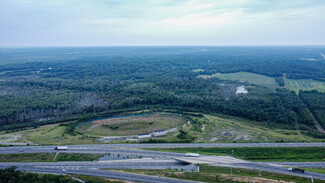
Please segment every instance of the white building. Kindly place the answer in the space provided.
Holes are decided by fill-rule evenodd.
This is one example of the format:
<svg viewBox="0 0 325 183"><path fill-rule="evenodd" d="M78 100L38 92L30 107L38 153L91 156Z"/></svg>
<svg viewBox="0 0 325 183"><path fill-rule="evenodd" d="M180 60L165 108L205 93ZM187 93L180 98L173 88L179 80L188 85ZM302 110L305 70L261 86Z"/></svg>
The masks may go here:
<svg viewBox="0 0 325 183"><path fill-rule="evenodd" d="M167 135L167 131L163 129L159 129L161 130L157 130L153 132L153 136L155 137L166 136Z"/></svg>
<svg viewBox="0 0 325 183"><path fill-rule="evenodd" d="M240 86L236 88L236 92L234 93L239 94L247 94L248 92L246 88L244 87L246 86Z"/></svg>
<svg viewBox="0 0 325 183"><path fill-rule="evenodd" d="M152 133L140 133L142 134L138 134L138 139L152 138L150 137L152 137Z"/></svg>

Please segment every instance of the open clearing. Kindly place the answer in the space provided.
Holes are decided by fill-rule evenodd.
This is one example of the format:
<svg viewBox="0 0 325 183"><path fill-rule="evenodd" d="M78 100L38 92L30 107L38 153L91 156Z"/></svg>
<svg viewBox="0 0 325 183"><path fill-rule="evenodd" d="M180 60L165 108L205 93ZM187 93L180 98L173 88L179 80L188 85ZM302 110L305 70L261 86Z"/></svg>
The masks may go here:
<svg viewBox="0 0 325 183"><path fill-rule="evenodd" d="M192 70L192 72L204 72L204 69L199 68L197 69Z"/></svg>
<svg viewBox="0 0 325 183"><path fill-rule="evenodd" d="M67 144L65 145L72 144L92 144L97 139L93 138L88 138L78 134L77 135L73 135L67 134L65 132L66 126L63 126L59 124L53 124L51 125L47 125L41 126L35 129L32 129L15 132L9 133L7 134L14 135L12 136L17 135L21 136L21 138L14 142L24 142L28 143L32 142L36 144L45 145L62 145Z"/></svg>
<svg viewBox="0 0 325 183"><path fill-rule="evenodd" d="M137 116L116 118L100 120L91 122L84 125L79 128L79 131L86 135L101 136L125 136L136 135L140 133L147 133L152 132L156 130L163 129L167 130L168 129L180 127L185 123L185 119L181 117L174 114L162 113L155 114L142 116Z"/></svg>
<svg viewBox="0 0 325 183"><path fill-rule="evenodd" d="M0 139L6 140L10 139L10 142L14 142L33 143L43 145L55 145L84 144L105 143L98 140L103 136L129 136L132 134L137 135L138 133L151 132L158 129L169 129L173 128L182 129L195 138L193 142L266 142L278 142L282 141L287 142L320 142L324 139L311 138L295 130L275 129L268 129L258 122L248 120L236 117L221 115L208 115L206 114L202 117L192 117L200 122L199 126L192 123L185 123L185 119L174 114L170 115L167 113L155 113L157 114L134 117L124 117L105 120L100 120L85 124L78 129L83 135L80 134L72 135L65 133L67 126L58 124L47 125L36 128L20 131L8 133L0 132ZM177 137L178 131L167 133L167 136L158 139L172 142L179 140ZM125 143L122 139L113 143Z"/></svg>
<svg viewBox="0 0 325 183"><path fill-rule="evenodd" d="M205 115L202 117L195 118L202 122L202 126L199 127L199 129L194 129L192 124L185 125L183 129L187 131L191 135L197 137L197 142L267 142L277 142L281 141L290 142L311 142L322 141L322 139L318 139L314 138L304 135L298 131L294 130L276 129L269 129L258 124L259 122L250 121L245 119L235 117L227 116Z"/></svg>
<svg viewBox="0 0 325 183"><path fill-rule="evenodd" d="M299 93L299 90L311 90L315 89L321 92L325 92L325 83L320 81L317 81L309 79L310 80L304 79L287 79L285 78L284 80L286 88L287 88L296 92L297 93Z"/></svg>
<svg viewBox="0 0 325 183"><path fill-rule="evenodd" d="M278 87L278 85L275 80L274 78L258 74L251 73L247 72L235 72L237 73L232 73L222 74L218 73L211 75L200 75L196 77L200 78L205 79L216 77L217 77L224 80L237 80L241 82L247 82L253 84L266 86L271 87Z"/></svg>

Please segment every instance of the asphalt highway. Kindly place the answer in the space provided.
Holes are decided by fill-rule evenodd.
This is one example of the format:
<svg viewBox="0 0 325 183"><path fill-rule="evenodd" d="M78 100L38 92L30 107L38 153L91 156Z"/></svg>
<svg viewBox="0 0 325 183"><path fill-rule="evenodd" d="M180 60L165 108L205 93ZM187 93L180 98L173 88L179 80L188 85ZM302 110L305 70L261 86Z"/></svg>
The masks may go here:
<svg viewBox="0 0 325 183"><path fill-rule="evenodd" d="M162 144L107 144L85 145L69 145L67 152L78 152L83 153L81 152L103 153L111 151L111 152L115 151L112 149L123 148L125 149L130 148L169 148L202 147L314 147L316 146L321 147L325 147L325 143L177 143L173 144L167 143ZM57 146L17 146L13 147L0 147L0 154L21 153L41 153L52 152L56 152L58 151L53 149ZM161 155L165 155L166 153L160 151ZM168 153L166 155L172 155L174 154ZM158 155L158 152L154 153ZM175 153L174 156L178 156Z"/></svg>
<svg viewBox="0 0 325 183"><path fill-rule="evenodd" d="M23 170L33 172L42 172L74 174L90 175L95 176L107 177L128 180L147 182L180 182L174 179L168 180L163 179L158 177L144 176L136 174L131 174L119 172L111 171L105 171L101 169L164 169L173 167L174 168L182 169L188 166L193 169L195 166L173 160L136 160L134 161L128 160L118 162L114 161L102 162L6 162L0 163L0 168L5 168L13 166L17 166L19 170ZM325 180L325 174L323 174L305 171L305 173L299 173L291 171L284 167L271 165L270 164L255 162L249 162L245 163L221 164L209 164L215 166L230 167L250 169L279 173L310 178L311 177L318 179Z"/></svg>
<svg viewBox="0 0 325 183"><path fill-rule="evenodd" d="M81 147L96 148L100 147L105 148L171 148L192 147L309 147L320 146L325 147L325 143L163 143L159 144L153 143L151 144L109 144L87 145L71 145L71 147L75 147L77 148Z"/></svg>
<svg viewBox="0 0 325 183"><path fill-rule="evenodd" d="M299 173L287 170L289 169L278 165L272 165L264 163L258 162L249 162L247 163L243 163L225 164L209 164L213 166L231 167L238 168L251 169L263 171L278 173L284 174L297 176L310 178L311 177L315 178L316 179L325 180L325 174L320 173L316 173L307 171L304 172L306 173Z"/></svg>
<svg viewBox="0 0 325 183"><path fill-rule="evenodd" d="M199 147L317 147L315 146L321 147L325 147L325 143L155 143L149 144L142 143L138 144L104 144L82 145L69 145L69 147L74 148L127 148L174 148ZM56 146L32 146L35 147L49 147L54 148ZM26 146L21 146L24 147Z"/></svg>
<svg viewBox="0 0 325 183"><path fill-rule="evenodd" d="M199 155L201 157L185 157L183 153L177 153L157 151L141 150L134 148L166 148L189 147L311 147L316 146L325 147L325 143L199 143L197 144L112 144L90 145L69 145L67 150L55 150L55 146L26 146L4 147L0 147L0 154L33 153L48 153L55 152L78 153L116 153L128 155L134 155L146 157L142 159L115 160L87 162L75 162L19 163L0 163L0 168L13 166L17 166L20 170L24 170L32 172L76 174L89 175L136 181L145 182L192 182L187 181L165 178L111 171L106 171L101 169L164 169L168 168L189 171L195 168L195 162L201 162L215 166L235 167L240 168L253 169L265 171L299 176L325 180L325 174L316 173L305 171L305 173L299 173L290 171L281 166L304 167L324 167L325 163L321 162L293 162L289 163L285 162L278 163L274 162L265 163L244 161L231 157Z"/></svg>
<svg viewBox="0 0 325 183"><path fill-rule="evenodd" d="M128 149L98 148L81 148L69 147L68 150L57 150L53 149L56 147L44 146L25 146L23 147L10 147L0 148L0 154L10 154L31 153L53 153L57 152L70 153L103 153L101 154L108 153L112 153L127 154L131 155L132 154L144 156L149 157L161 157L159 158L168 157L183 157L185 153L176 153L170 152L154 151L144 150L132 149Z"/></svg>
<svg viewBox="0 0 325 183"><path fill-rule="evenodd" d="M42 173L73 174L86 175L111 178L116 179L135 181L143 182L162 183L193 183L196 181L191 181L169 178L137 174L129 173L114 171L109 171L98 169L93 166L89 166L89 164L84 165L80 164L78 165L66 163L62 164L58 163L52 164L54 163L0 163L0 168L5 168L13 166L17 166L18 170L23 170L29 172ZM103 168L104 166L99 167Z"/></svg>
<svg viewBox="0 0 325 183"><path fill-rule="evenodd" d="M315 168L325 168L325 162L267 162L270 164L282 165L283 166L298 167Z"/></svg>
<svg viewBox="0 0 325 183"><path fill-rule="evenodd" d="M32 166L35 168L39 168L40 170L45 169L61 169L66 170L70 169L74 170L89 169L169 169L167 168L174 169L180 169L178 170L184 169L190 171L194 170L195 166L190 164L181 162L174 160L151 160L129 160L119 161L97 162L0 162L0 167L8 167L15 166L19 167Z"/></svg>

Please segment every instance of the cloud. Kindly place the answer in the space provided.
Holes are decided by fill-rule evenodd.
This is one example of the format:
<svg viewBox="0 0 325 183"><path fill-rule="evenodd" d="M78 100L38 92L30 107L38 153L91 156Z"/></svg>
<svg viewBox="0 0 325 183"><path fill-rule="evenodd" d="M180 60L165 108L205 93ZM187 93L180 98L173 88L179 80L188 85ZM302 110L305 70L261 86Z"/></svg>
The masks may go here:
<svg viewBox="0 0 325 183"><path fill-rule="evenodd" d="M33 0L11 0L9 1L0 1L0 46L13 45L76 45L80 44L87 45L124 45L133 44L137 45L146 44L155 45L166 44L275 44L275 40L280 44L325 44L325 37L322 33L325 27L325 1L321 0L213 0L127 0Z"/></svg>
<svg viewBox="0 0 325 183"><path fill-rule="evenodd" d="M209 27L214 26L225 26L225 25L234 23L238 17L241 13L240 9L239 11L227 12L218 13L214 14L204 12L200 13L188 14L181 17L173 18L169 18L162 20L162 24L167 24L171 26L183 27L184 26L188 27L209 26Z"/></svg>

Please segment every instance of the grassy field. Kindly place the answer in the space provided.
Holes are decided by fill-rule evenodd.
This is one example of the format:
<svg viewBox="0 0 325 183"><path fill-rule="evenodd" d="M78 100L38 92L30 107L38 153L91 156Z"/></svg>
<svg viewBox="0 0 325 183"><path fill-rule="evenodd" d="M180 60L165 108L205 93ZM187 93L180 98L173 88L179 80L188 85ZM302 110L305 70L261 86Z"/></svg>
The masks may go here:
<svg viewBox="0 0 325 183"><path fill-rule="evenodd" d="M54 124L50 125L47 125L41 126L37 128L8 133L0 134L0 140L2 136L3 137L6 137L8 142L23 142L32 144L33 143L41 145L59 145L80 144L89 144L93 143L98 139L94 138L88 138L78 134L77 135L73 135L67 134L65 132L66 126L63 126L59 124Z"/></svg>
<svg viewBox="0 0 325 183"><path fill-rule="evenodd" d="M325 147L299 147L295 148L289 147L275 147L277 148L269 147L260 147L241 148L181 148L159 149L152 149L150 150L165 151L184 153L190 152L209 155L228 155L233 156L237 158L254 161L267 161L294 162L317 161L325 161Z"/></svg>
<svg viewBox="0 0 325 183"><path fill-rule="evenodd" d="M321 173L325 174L325 168L302 168L305 169L307 171L309 171L317 173Z"/></svg>
<svg viewBox="0 0 325 183"><path fill-rule="evenodd" d="M271 87L278 87L278 85L275 80L274 78L258 74L251 73L247 72L235 72L237 73L232 73L222 74L218 73L211 75L199 75L198 78L202 78L205 79L215 77L226 80L237 80L241 82L246 82L258 85L261 85Z"/></svg>
<svg viewBox="0 0 325 183"><path fill-rule="evenodd" d="M55 156L55 153L26 153L22 154L0 154L0 162L52 162ZM103 156L105 155L103 154L97 154L99 153L94 154L90 154L70 153L59 153L55 161L93 161L98 159Z"/></svg>
<svg viewBox="0 0 325 183"><path fill-rule="evenodd" d="M136 135L143 132L151 132L160 129L181 128L184 123L185 123L185 119L175 115L159 114L155 115L150 115L141 117L125 118L117 118L111 121L107 124L100 125L90 131L86 131L83 135L79 134L73 135L67 134L65 131L67 127L63 125L58 124L46 125L31 129L8 133L0 132L0 142L21 142L33 144L46 145L63 145L82 144L86 144L103 143L102 141L98 141L99 137L93 137L91 136L110 135ZM168 133L168 136L159 139L167 140L172 142L177 140L177 131ZM89 128L94 124L92 123L88 123L83 126L79 129L82 133ZM113 143L124 143L124 141L117 141Z"/></svg>
<svg viewBox="0 0 325 183"><path fill-rule="evenodd" d="M299 90L311 90L315 89L322 92L325 92L325 82L317 81L309 79L311 80L303 79L304 80L289 79L284 79L285 85L285 87L296 92L298 95Z"/></svg>
<svg viewBox="0 0 325 183"><path fill-rule="evenodd" d="M29 142L30 141L39 144L45 145L49 144L56 145L80 144L91 144L95 142L97 140L94 138L88 138L78 134L77 135L73 135L67 134L65 132L66 126L62 126L58 124L54 124L52 125L48 125L42 126L38 128L21 132L15 132L22 134L23 139L22 137L21 141L25 141Z"/></svg>
<svg viewBox="0 0 325 183"><path fill-rule="evenodd" d="M232 172L233 172L231 177L230 172L230 168L220 167L216 167L204 165L200 165L200 172L183 172L171 170L123 170L123 171L150 175L176 178L189 180L207 182L212 183L221 182L225 183L242 182L273 182L275 183L280 181L294 182L305 183L309 183L311 179L300 177L287 175L267 172L260 172L257 170L252 170L233 168ZM324 183L325 181L321 180L317 180L314 182Z"/></svg>
<svg viewBox="0 0 325 183"><path fill-rule="evenodd" d="M0 154L0 162L49 162L53 161L55 154L55 153L25 153L23 154Z"/></svg>
<svg viewBox="0 0 325 183"><path fill-rule="evenodd" d="M236 117L221 115L205 115L202 117L198 117L192 116L193 120L200 122L196 124L192 123L184 125L185 121L184 119L176 116L166 116L160 114L157 116L148 116L144 118L121 118L110 121L111 127L103 122L103 127L99 122L93 131L86 131L97 123L89 123L81 127L81 132L85 132L83 136L79 134L74 135L66 134L65 132L66 126L58 124L47 125L32 129L31 129L9 133L1 132L0 135L0 141L5 142L17 142L34 143L42 145L59 145L82 144L104 143L95 138L86 135L126 135L135 134L143 132L152 132L153 130L162 128L166 129L176 127L182 129L195 138L194 142L265 142L266 138L268 142L278 142L282 141L287 142L321 142L325 139L318 139L307 136L295 130L275 129L266 129L261 122L256 122ZM159 140L163 140L167 142L175 142L181 139L177 139L178 132L177 130L169 133L166 137L159 138ZM122 140L118 141L114 141L114 143L126 143Z"/></svg>
<svg viewBox="0 0 325 183"><path fill-rule="evenodd" d="M92 161L96 160L105 155L105 154L98 153L94 154L74 153L59 153L58 157L57 155L56 161Z"/></svg>
<svg viewBox="0 0 325 183"><path fill-rule="evenodd" d="M95 121L86 124L77 129L81 132L86 135L99 136L119 136L136 135L142 133L152 132L156 130L163 129L179 128L185 123L184 119L178 116L167 114L160 113L158 114L149 115L145 116L125 117L109 119Z"/></svg>
<svg viewBox="0 0 325 183"><path fill-rule="evenodd" d="M192 70L192 72L203 72L205 70L203 69L200 68Z"/></svg>
<svg viewBox="0 0 325 183"><path fill-rule="evenodd" d="M202 142L266 142L266 138L268 142L278 142L282 141L287 142L320 142L324 139L318 139L303 135L298 131L294 130L276 129L269 129L263 126L262 122L255 122L240 118L222 115L204 115L204 117L195 117L193 118L201 121L201 125L195 128L193 124L185 125L184 128L190 135L197 137L197 141Z"/></svg>

